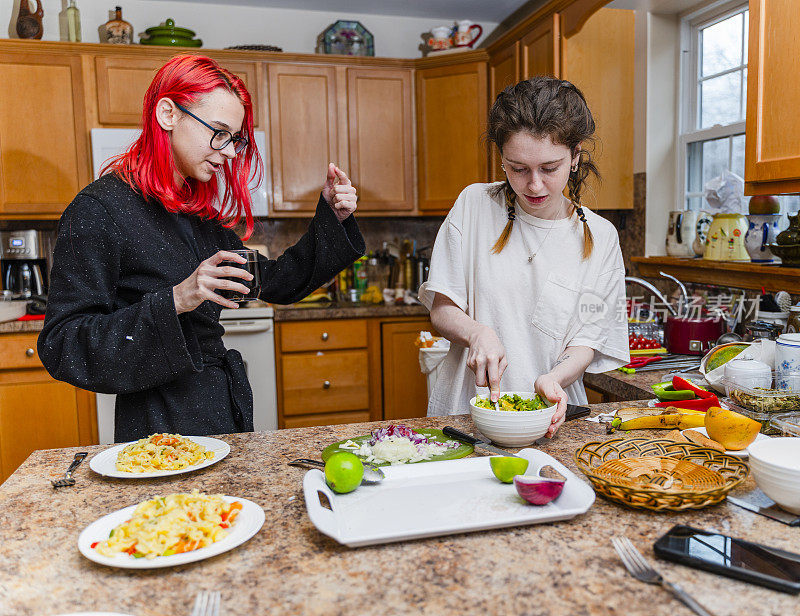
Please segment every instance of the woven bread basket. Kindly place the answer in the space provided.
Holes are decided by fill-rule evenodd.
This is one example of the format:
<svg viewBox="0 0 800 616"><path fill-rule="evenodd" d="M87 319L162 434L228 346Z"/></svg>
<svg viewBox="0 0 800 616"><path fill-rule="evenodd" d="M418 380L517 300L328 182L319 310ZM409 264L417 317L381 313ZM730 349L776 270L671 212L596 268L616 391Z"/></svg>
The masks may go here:
<svg viewBox="0 0 800 616"><path fill-rule="evenodd" d="M631 507L657 511L699 509L722 502L729 492L746 478L749 468L742 459L691 443L681 443L666 439L656 439L644 437L620 437L609 440L588 442L575 453L576 464L589 479L597 492L609 499Z"/></svg>

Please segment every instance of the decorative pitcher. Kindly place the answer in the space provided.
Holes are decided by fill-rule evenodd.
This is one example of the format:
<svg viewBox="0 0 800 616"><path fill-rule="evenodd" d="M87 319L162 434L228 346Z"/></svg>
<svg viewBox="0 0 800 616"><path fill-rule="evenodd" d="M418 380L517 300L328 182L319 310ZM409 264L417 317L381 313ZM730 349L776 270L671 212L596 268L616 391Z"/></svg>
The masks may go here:
<svg viewBox="0 0 800 616"><path fill-rule="evenodd" d="M669 256L680 257L694 257L693 243L696 235L696 227L698 212L691 210L677 210L669 212L669 221L666 242L666 251Z"/></svg>
<svg viewBox="0 0 800 616"><path fill-rule="evenodd" d="M745 247L750 257L753 262L768 263L778 260L770 251L769 244L775 243L778 232L778 223L780 219L780 214L751 214L747 215L748 223L748 230L745 237Z"/></svg>

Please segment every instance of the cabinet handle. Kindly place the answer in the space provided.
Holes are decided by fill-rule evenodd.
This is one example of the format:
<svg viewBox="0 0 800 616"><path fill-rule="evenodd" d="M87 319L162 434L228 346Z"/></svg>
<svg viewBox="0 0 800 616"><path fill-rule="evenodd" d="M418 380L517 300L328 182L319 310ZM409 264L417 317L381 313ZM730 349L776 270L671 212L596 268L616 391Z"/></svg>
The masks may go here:
<svg viewBox="0 0 800 616"><path fill-rule="evenodd" d="M34 349L30 348L29 348L27 349L26 349L25 353L27 357L31 357L34 356L35 352Z"/></svg>
<svg viewBox="0 0 800 616"><path fill-rule="evenodd" d="M329 339L329 335L327 332L323 332L321 336L322 341L326 341Z"/></svg>
<svg viewBox="0 0 800 616"><path fill-rule="evenodd" d="M329 389L331 385L330 381L329 380L325 380L323 383L323 389Z"/></svg>

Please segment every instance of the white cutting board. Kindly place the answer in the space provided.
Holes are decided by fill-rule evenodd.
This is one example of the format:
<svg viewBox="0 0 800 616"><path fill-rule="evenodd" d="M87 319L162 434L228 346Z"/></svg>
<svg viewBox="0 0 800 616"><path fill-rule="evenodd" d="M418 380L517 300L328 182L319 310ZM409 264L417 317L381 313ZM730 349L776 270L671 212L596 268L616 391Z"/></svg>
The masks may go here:
<svg viewBox="0 0 800 616"><path fill-rule="evenodd" d="M326 486L322 471L312 470L305 474L303 485L307 511L310 519L320 532L347 546L356 547L458 533L565 520L586 512L595 500L594 490L550 455L535 449L524 449L517 454L531 461L525 475L535 475L542 466L551 465L567 478L562 494L555 501L543 506L531 505L519 497L513 484L504 484L495 478L490 468L489 457L467 458L455 460L383 467L386 478L378 485L363 485L350 494L335 494ZM319 492L327 496L332 509L321 506Z"/></svg>

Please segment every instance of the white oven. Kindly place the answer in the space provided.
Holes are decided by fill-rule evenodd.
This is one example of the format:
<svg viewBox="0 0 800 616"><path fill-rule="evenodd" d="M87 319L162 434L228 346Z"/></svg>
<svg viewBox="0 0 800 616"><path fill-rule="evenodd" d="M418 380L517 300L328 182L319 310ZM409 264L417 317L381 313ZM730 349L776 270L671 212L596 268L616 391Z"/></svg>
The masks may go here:
<svg viewBox="0 0 800 616"><path fill-rule="evenodd" d="M253 412L254 427L256 431L277 429L277 395L274 338L274 312L272 306L260 305L256 307L244 307L237 309L222 309L219 321L225 329L223 340L226 348L238 350L242 355L248 377L253 391L254 407ZM98 434L100 444L110 444L114 442L115 395L97 393L97 402Z"/></svg>

